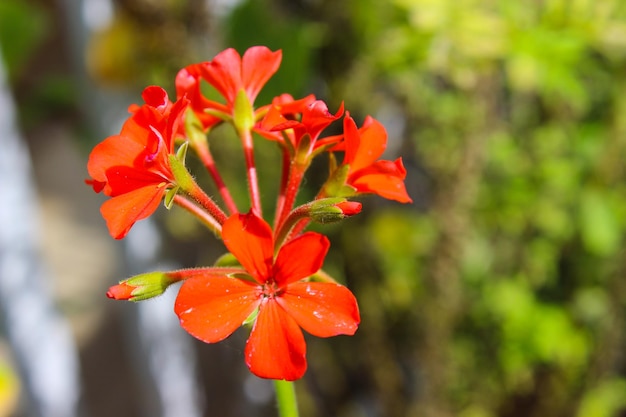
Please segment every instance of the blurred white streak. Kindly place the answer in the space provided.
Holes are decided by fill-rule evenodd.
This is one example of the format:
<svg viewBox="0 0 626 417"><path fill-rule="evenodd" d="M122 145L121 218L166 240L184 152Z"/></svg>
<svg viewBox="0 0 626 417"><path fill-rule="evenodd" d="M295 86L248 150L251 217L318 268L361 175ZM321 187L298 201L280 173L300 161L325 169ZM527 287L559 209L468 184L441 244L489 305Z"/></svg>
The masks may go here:
<svg viewBox="0 0 626 417"><path fill-rule="evenodd" d="M82 19L88 30L93 32L102 30L110 26L113 20L114 10L111 0L84 0L82 7Z"/></svg>
<svg viewBox="0 0 626 417"><path fill-rule="evenodd" d="M203 415L202 411L204 403L196 373L195 354L190 343L189 335L181 328L173 309L178 288L170 288L166 293L157 298L137 303L137 326L141 352L139 360L148 372L141 372L147 377L146 384L152 386L159 399L158 410L148 410L151 416L156 415L163 417L199 417ZM127 255L131 274L160 270L170 270L177 268L173 265L160 262L161 237L158 229L150 218L136 223L125 239Z"/></svg>
<svg viewBox="0 0 626 417"><path fill-rule="evenodd" d="M50 277L41 257L38 238L39 232L36 207L37 201L32 175L29 155L16 126L16 111L7 83L3 65L0 60L0 164L0 186L3 198L0 204L0 305L4 327L10 344L15 353L26 389L28 415L44 417L71 417L77 415L80 389L77 354L69 327L55 307L47 283Z"/></svg>

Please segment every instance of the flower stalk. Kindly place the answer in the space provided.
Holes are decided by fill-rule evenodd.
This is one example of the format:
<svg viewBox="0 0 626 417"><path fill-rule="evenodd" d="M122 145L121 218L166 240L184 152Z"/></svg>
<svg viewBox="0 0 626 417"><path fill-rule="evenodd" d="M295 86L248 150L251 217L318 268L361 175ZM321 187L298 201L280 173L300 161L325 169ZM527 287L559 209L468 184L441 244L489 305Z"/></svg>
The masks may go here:
<svg viewBox="0 0 626 417"><path fill-rule="evenodd" d="M274 384L278 409L280 417L298 417L299 415L296 395L294 383L290 381L278 380L274 380Z"/></svg>

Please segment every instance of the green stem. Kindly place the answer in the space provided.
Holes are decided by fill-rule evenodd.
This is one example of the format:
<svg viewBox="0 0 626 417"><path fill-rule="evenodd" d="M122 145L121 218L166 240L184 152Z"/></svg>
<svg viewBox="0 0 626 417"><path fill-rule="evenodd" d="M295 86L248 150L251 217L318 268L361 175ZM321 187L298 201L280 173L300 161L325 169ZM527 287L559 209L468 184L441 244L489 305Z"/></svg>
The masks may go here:
<svg viewBox="0 0 626 417"><path fill-rule="evenodd" d="M292 381L274 380L278 408L280 417L299 417L294 383Z"/></svg>

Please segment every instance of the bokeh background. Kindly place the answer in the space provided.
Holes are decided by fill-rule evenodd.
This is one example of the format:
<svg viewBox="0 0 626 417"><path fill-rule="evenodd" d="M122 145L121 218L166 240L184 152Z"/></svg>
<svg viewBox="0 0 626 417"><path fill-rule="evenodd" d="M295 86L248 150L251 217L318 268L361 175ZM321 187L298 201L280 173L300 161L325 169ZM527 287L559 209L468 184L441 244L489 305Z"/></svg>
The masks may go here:
<svg viewBox="0 0 626 417"><path fill-rule="evenodd" d="M271 384L250 376L243 362L244 330L218 345L204 345L176 329L171 296L136 304L108 301L105 288L130 275L164 265L191 266L210 264L224 251L218 241L177 209L140 226L123 243L110 238L97 209L103 199L84 185L88 152L98 141L119 130L129 103L138 102L144 86L158 83L172 94L175 72L188 64L208 60L227 46L241 51L257 43L283 51L283 65L256 102L261 105L283 91L299 97L313 92L334 111L342 101L359 123L369 114L384 122L390 135L385 160L402 156L407 169L407 188L415 203L405 206L373 197L363 197L364 213L339 225L324 227L333 242L325 268L352 289L359 301L363 321L356 336L308 340L309 371L297 386L302 417L595 417L626 416L626 3L620 0L153 0L0 0L0 43L5 72L17 110L16 125L29 149L37 217L22 219L37 225L41 261L47 266L46 290L60 319L67 323L78 367L54 369L53 378L75 387L74 415L96 417L275 416ZM0 344L0 416L66 416L38 403L37 390L28 377L29 363L6 330ZM221 140L213 148L229 185L242 192L236 140ZM275 183L276 149L259 142L258 159L270 207ZM326 167L322 164L313 171L303 196L312 195ZM3 329L11 329L10 306L4 306ZM175 329L160 329L173 320Z"/></svg>

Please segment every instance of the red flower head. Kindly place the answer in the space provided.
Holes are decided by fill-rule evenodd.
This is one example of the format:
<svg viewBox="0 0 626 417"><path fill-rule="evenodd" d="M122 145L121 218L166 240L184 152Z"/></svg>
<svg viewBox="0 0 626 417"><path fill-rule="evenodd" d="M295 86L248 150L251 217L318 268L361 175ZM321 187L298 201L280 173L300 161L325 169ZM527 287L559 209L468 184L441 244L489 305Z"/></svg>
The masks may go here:
<svg viewBox="0 0 626 417"><path fill-rule="evenodd" d="M321 146L329 144L325 139L318 141L319 136L323 130L333 122L341 117L344 111L343 102L335 114L330 113L325 102L318 100L313 100L313 96L308 96L303 99L291 102L277 103L273 103L265 117L258 126L257 132L269 139L284 141L283 136L277 136L276 132L284 132L289 142L288 147L297 150L299 150L302 139L307 135L309 136L309 148L304 150L309 154ZM300 120L294 120L297 113L301 114Z"/></svg>
<svg viewBox="0 0 626 417"><path fill-rule="evenodd" d="M262 378L293 380L301 378L306 370L306 347L301 328L318 337L327 337L343 334L351 335L355 333L360 320L356 299L347 288L338 284L323 282L310 282L305 280L320 269L329 247L328 239L320 234L308 232L286 243L274 257L274 242L270 226L263 219L251 214L234 214L223 225L222 233L225 245L238 260L249 275L249 279L213 274L189 278L182 285L175 304L175 312L179 316L182 327L194 336L208 343L221 341L233 333L253 312L258 311L245 351L246 362L252 373Z"/></svg>
<svg viewBox="0 0 626 417"><path fill-rule="evenodd" d="M372 117L366 117L363 125L359 130L353 120L347 112L344 121L344 141L332 150L345 150L343 165L349 165L346 183L355 188L358 193L373 193L385 198L404 203L412 202L406 191L404 180L406 176L406 171L400 157L394 161L377 160L384 152L387 142L387 134L383 125Z"/></svg>
<svg viewBox="0 0 626 417"><path fill-rule="evenodd" d="M244 90L250 104L252 105L263 86L276 72L280 65L282 57L282 51L271 52L266 46L255 46L248 49L244 54L242 58L235 49L231 48L225 50L216 55L212 61L191 65L180 71L176 78L177 97L187 95L191 101L191 106L203 124L207 129L221 120L217 117L207 114L206 110L210 110L227 115L233 116L235 100L240 91ZM217 90L226 100L226 105L209 100L203 96L200 90L200 80L205 80Z"/></svg>
<svg viewBox="0 0 626 417"><path fill-rule="evenodd" d="M131 106L132 115L124 124L120 134L109 137L95 147L90 154L87 168L91 179L86 181L97 191L113 198L103 203L101 212L106 221L111 235L117 239L123 238L135 222L147 217L155 211L167 190L174 185L174 178L170 168L168 156L172 153L174 143L184 111L188 103L186 99L180 100L173 105L169 100L166 92L158 86L145 88L143 95L146 104L139 106Z"/></svg>

